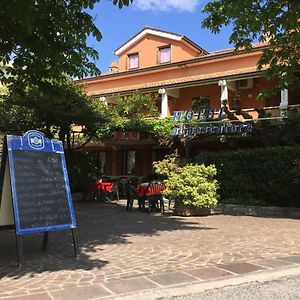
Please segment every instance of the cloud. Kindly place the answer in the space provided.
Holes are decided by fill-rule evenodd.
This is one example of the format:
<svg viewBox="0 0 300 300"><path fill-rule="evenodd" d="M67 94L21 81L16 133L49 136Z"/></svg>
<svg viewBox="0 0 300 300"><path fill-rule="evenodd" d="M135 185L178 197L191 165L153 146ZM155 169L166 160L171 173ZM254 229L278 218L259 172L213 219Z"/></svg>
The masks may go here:
<svg viewBox="0 0 300 300"><path fill-rule="evenodd" d="M139 9L144 11L148 10L159 11L166 11L175 10L187 12L194 12L196 8L199 3L199 0L137 0L133 1L134 5Z"/></svg>

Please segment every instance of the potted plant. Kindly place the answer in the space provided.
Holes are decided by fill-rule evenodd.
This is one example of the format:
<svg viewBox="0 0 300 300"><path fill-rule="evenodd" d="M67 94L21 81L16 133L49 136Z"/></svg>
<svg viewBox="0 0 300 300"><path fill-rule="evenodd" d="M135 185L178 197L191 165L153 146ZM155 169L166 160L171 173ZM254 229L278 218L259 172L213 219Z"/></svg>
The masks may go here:
<svg viewBox="0 0 300 300"><path fill-rule="evenodd" d="M217 171L214 165L205 166L204 164L199 165L191 164L186 164L180 163L176 155L171 155L162 161L154 163L154 170L159 174L168 177L164 181L166 188L163 194L166 198L175 201L175 213L179 215L206 215L210 213L212 207L216 206L218 200L218 196L217 192L218 188L218 184L215 178Z"/></svg>

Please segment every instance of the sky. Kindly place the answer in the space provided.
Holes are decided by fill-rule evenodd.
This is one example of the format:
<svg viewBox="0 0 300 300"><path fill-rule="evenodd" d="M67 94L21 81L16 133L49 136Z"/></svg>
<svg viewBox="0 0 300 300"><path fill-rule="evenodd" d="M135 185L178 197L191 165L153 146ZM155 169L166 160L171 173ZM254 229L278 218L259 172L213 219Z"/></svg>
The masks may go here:
<svg viewBox="0 0 300 300"><path fill-rule="evenodd" d="M111 61L118 58L113 54L116 49L132 37L146 26L179 34L184 35L209 52L226 48L232 47L228 42L230 34L231 28L225 28L217 35L213 34L208 30L201 28L201 22L206 15L201 12L208 0L134 0L130 6L120 9L109 0L102 0L89 12L94 18L94 22L102 34L102 40L99 42L89 37L88 44L97 50L100 56L99 60L95 62L98 68L103 72L107 72Z"/></svg>

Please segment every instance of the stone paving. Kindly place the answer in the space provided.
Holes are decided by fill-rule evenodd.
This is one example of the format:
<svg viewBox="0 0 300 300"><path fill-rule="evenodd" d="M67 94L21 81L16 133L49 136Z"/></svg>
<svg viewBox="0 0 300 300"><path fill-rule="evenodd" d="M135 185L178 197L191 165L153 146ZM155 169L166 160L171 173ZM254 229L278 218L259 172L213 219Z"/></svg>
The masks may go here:
<svg viewBox="0 0 300 300"><path fill-rule="evenodd" d="M47 252L41 252L42 234L23 236L25 262L21 269L17 268L16 260L15 239L13 231L0 231L0 299L11 298L17 300L24 299L69 299L76 300L106 297L139 291L179 285L231 277L246 273L300 265L300 220L289 219L218 215L203 217L178 217L167 215L141 213L136 208L131 212L125 212L124 201L118 203L102 204L92 202L75 204L81 253L80 259L74 259L70 231L50 232Z"/></svg>

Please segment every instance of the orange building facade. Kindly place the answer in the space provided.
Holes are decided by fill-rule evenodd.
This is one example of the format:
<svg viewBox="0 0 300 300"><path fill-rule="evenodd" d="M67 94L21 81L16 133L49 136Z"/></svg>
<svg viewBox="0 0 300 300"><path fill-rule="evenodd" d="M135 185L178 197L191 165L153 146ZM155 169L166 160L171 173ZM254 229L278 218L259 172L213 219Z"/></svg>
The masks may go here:
<svg viewBox="0 0 300 300"><path fill-rule="evenodd" d="M118 61L113 61L110 67L110 72L102 74L100 76L77 81L85 84L87 94L109 105L116 103L116 97L129 95L137 91L144 93L153 93L159 96L160 117L164 118L173 115L174 111L185 111L195 107L210 107L218 111L225 100L229 109L242 111L254 119L258 118L259 109L270 112L274 118L280 116L290 107L300 107L300 99L299 92L284 90L279 94L267 99L258 101L257 96L265 89L272 86L272 82L267 82L263 77L263 71L258 71L256 65L267 44L254 44L251 52L234 54L234 48L210 53L199 46L185 36L146 27L118 48L115 53L118 57ZM146 176L151 173L153 160L161 159L167 151L153 141L143 141L132 138L124 138L124 140L88 144L85 148L88 151L95 151L102 167L102 172L108 175ZM200 151L204 146L198 145Z"/></svg>

